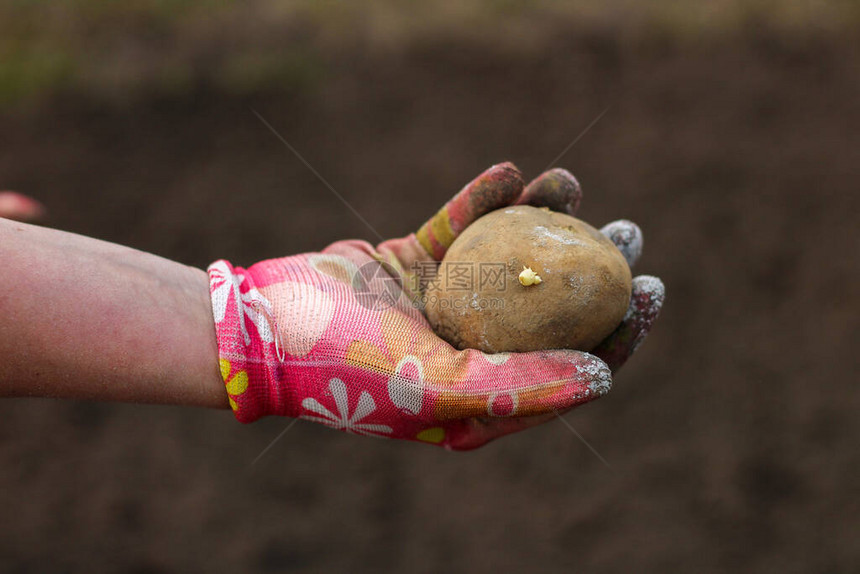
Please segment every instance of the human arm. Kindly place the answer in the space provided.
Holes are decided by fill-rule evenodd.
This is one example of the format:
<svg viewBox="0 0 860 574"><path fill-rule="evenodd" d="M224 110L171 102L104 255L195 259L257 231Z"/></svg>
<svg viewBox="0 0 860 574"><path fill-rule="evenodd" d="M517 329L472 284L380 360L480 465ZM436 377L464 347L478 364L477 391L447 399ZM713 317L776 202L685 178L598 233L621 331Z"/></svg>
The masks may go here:
<svg viewBox="0 0 860 574"><path fill-rule="evenodd" d="M218 370L218 358L206 272L127 247L70 233L0 218L0 396L34 396L185 405L227 408L227 399Z"/></svg>
<svg viewBox="0 0 860 574"><path fill-rule="evenodd" d="M511 432L520 431L607 393L615 370L636 350L655 320L663 300L662 284L657 278L635 277L630 308L620 327L590 354L566 349L492 355L469 349L458 351L437 337L414 299L421 289L411 287L415 265L435 267L459 233L484 213L509 205L526 203L574 214L581 196L575 178L562 170L548 171L525 188L519 171L507 163L481 173L415 233L374 246L362 241L338 241L322 251L260 262L246 270L218 260L205 272L140 251L73 234L0 219L0 396L39 396L232 408L245 423L267 415L299 417L353 433L421 441L453 449L471 449ZM641 235L633 224L624 221L616 231L604 229L633 265L641 245ZM380 308L378 296L395 296ZM399 284L394 294L387 288L393 279Z"/></svg>

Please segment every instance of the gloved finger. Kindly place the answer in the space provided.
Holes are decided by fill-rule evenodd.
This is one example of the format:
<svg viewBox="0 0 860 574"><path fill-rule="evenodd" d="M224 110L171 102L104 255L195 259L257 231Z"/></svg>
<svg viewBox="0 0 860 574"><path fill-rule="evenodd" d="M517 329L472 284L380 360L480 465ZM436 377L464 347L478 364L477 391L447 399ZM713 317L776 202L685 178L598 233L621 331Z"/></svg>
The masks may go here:
<svg viewBox="0 0 860 574"><path fill-rule="evenodd" d="M448 248L466 227L482 216L496 209L510 205L515 202L522 192L524 184L521 173L512 163L506 162L491 167L469 183L448 202L416 232L404 237L387 240L377 246L378 253L402 275L404 285L408 284L413 291L422 291L436 273L436 265L444 256Z"/></svg>
<svg viewBox="0 0 860 574"><path fill-rule="evenodd" d="M12 191L0 191L0 217L25 222L36 222L41 220L45 217L46 211L43 205L34 199L22 194Z"/></svg>
<svg viewBox="0 0 860 574"><path fill-rule="evenodd" d="M663 282L657 277L642 275L634 278L631 299L626 315L619 327L594 349L590 352L602 359L610 368L614 372L623 365L642 343L656 320L659 314L665 299L665 288Z"/></svg>
<svg viewBox="0 0 860 574"><path fill-rule="evenodd" d="M545 207L558 212L575 215L578 209L582 196L581 188L575 177L565 169L556 168L543 173L529 183L516 203L539 207Z"/></svg>
<svg viewBox="0 0 860 574"><path fill-rule="evenodd" d="M641 255L643 246L643 235L641 229L634 222L627 220L616 220L605 225L600 231L613 242L625 258L629 266L632 268L638 260Z"/></svg>
<svg viewBox="0 0 860 574"><path fill-rule="evenodd" d="M665 290L662 282L659 278L648 276L638 276L633 281L633 292L629 309L622 324L592 352L606 362L614 373L635 351L645 338L659 313L665 298ZM465 450L479 447L494 439L552 421L561 416L577 405L573 405L547 414L505 419L483 417L457 422L463 426L468 426L469 432L460 432L461 442L451 445L452 449Z"/></svg>
<svg viewBox="0 0 860 574"><path fill-rule="evenodd" d="M452 350L452 358L446 362L444 383L428 373L423 386L432 402L429 416L446 432L442 444L451 448L463 448L479 439L462 435L474 432L475 422L469 419L513 419L547 414L590 401L607 393L612 385L611 373L607 365L594 355L573 350L552 350L523 353L505 353L490 355L473 350L458 352Z"/></svg>
<svg viewBox="0 0 860 574"><path fill-rule="evenodd" d="M532 427L555 418L557 414L605 395L611 389L611 375L606 365L591 355L577 351L555 350L509 355L514 362L502 373L498 373L497 387L489 394L471 391L463 395L443 395L442 399L447 401L445 413L436 413L442 420L447 416L457 416L442 427L445 437L443 446L455 450L466 450L476 448L496 438ZM531 372L536 366L544 369L537 380ZM498 361L504 354L488 356Z"/></svg>
<svg viewBox="0 0 860 574"><path fill-rule="evenodd" d="M440 262L448 248L464 229L474 221L484 215L497 209L514 203L523 191L524 182L521 173L512 163L506 162L491 167L469 183L448 202L415 233L416 241L432 259Z"/></svg>

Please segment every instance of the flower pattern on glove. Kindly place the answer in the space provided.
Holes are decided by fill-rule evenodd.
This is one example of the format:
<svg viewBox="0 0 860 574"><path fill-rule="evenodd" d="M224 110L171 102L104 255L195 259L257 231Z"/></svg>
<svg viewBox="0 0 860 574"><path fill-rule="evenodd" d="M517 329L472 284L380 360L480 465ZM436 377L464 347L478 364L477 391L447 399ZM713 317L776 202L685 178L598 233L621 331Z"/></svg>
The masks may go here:
<svg viewBox="0 0 860 574"><path fill-rule="evenodd" d="M392 428L386 425L359 422L376 411L376 405L371 395L366 391L362 391L354 411L350 414L348 395L345 383L341 379L332 378L329 383L330 394L334 402L336 413L326 408L315 398L311 397L305 398L302 402L302 407L309 412L301 415L303 419L321 423L335 429L362 435L371 436L392 433Z"/></svg>
<svg viewBox="0 0 860 574"><path fill-rule="evenodd" d="M240 395L246 392L248 385L248 377L245 371L238 371L232 374L232 366L229 360L224 359L220 359L220 370L223 381L224 380L229 399L229 403L233 411L237 411L239 407L236 401Z"/></svg>
<svg viewBox="0 0 860 574"><path fill-rule="evenodd" d="M451 385L463 379L467 368L465 363L452 364L446 351L448 345L433 334L426 324L421 324L401 314L388 310L380 317L382 340L379 344L363 339L353 341L348 348L346 358L347 363L365 368L369 368L388 375L387 388L389 398L395 406L417 415L422 409L427 388L434 385Z"/></svg>
<svg viewBox="0 0 860 574"><path fill-rule="evenodd" d="M273 335L268 322L266 311L271 316L271 305L267 299L255 289L242 292L241 287L245 280L245 275L232 275L225 261L218 261L209 267L210 283L210 291L213 304L213 313L216 324L222 322L225 318L231 297L239 318L238 323L246 345L250 345L251 339L244 318L248 317L257 330L261 339L266 342L273 342Z"/></svg>

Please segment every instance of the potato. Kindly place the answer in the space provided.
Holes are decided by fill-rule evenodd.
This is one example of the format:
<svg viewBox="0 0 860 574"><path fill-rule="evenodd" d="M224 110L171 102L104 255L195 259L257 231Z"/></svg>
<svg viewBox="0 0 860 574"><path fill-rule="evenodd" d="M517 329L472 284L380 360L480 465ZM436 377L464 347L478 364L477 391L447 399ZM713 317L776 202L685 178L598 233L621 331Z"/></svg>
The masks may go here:
<svg viewBox="0 0 860 574"><path fill-rule="evenodd" d="M624 318L631 296L631 272L625 259L613 243L596 229L575 217L541 208L522 205L496 210L475 221L453 242L426 292L425 314L436 333L458 349L472 348L491 353L565 348L589 351L613 331Z"/></svg>

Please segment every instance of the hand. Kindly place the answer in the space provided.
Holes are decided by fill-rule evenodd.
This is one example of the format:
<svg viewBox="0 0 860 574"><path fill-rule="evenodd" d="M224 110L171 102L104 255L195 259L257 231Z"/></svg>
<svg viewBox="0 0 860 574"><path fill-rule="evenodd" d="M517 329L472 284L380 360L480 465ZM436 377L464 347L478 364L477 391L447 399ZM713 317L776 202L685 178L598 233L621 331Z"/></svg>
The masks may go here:
<svg viewBox="0 0 860 574"><path fill-rule="evenodd" d="M13 191L0 191L0 217L18 221L34 223L40 221L44 218L46 212L44 206L37 201L29 197Z"/></svg>
<svg viewBox="0 0 860 574"><path fill-rule="evenodd" d="M569 349L489 355L476 350L458 351L435 335L415 302L416 290L409 288L417 265L437 265L456 236L481 215L508 205L525 203L574 214L581 196L577 181L564 170L548 171L524 189L520 172L511 163L492 167L470 183L414 234L385 242L375 248L363 241L340 241L319 252L260 262L245 270L220 260L208 267L222 374L237 419L248 423L268 414L299 417L357 434L422 441L452 449L476 448L495 438L542 422L558 413L606 394L611 385L611 370L598 356ZM630 310L622 325L599 347L598 353L616 369L642 341L663 302L660 280L636 278ZM641 234L633 224L621 222L607 228L609 236L626 247L631 262L641 247Z"/></svg>

